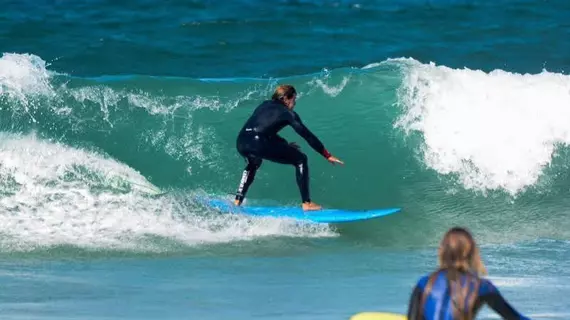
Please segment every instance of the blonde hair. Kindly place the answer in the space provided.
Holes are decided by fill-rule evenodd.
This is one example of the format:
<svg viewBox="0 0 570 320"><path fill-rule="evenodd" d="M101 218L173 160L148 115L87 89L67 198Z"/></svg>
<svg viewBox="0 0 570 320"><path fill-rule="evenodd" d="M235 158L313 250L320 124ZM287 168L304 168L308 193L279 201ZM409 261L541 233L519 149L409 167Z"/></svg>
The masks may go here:
<svg viewBox="0 0 570 320"><path fill-rule="evenodd" d="M459 227L454 227L447 231L442 240L438 251L439 269L429 277L422 299L422 305L425 304L426 299L430 292L436 279L442 271L447 271L447 280L450 292L451 301L454 307L453 309L454 319L465 320L470 320L474 318L473 310L480 282L479 276L486 275L487 271L485 266L481 258L479 249L474 239L471 234L467 229ZM474 292L465 305L465 300L470 290ZM461 276L466 275L466 280L464 285L461 284Z"/></svg>
<svg viewBox="0 0 570 320"><path fill-rule="evenodd" d="M286 97L289 99L293 97L293 96L297 94L296 89L291 85L279 85L275 90L272 96L273 101L274 100L280 100Z"/></svg>

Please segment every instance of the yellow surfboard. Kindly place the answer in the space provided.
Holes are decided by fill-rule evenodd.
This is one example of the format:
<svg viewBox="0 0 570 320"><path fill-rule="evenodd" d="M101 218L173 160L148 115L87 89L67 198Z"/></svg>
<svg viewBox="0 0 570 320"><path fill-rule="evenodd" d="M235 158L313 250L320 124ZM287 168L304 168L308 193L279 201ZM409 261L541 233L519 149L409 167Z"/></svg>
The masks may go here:
<svg viewBox="0 0 570 320"><path fill-rule="evenodd" d="M402 314L393 313L381 312L360 312L362 313L353 314L355 315L351 316L350 320L407 320L407 316Z"/></svg>

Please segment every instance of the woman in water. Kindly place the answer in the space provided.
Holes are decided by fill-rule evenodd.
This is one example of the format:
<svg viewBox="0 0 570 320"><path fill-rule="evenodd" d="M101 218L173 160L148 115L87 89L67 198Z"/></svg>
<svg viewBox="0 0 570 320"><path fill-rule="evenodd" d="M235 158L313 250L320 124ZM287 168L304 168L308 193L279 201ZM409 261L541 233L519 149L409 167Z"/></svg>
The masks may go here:
<svg viewBox="0 0 570 320"><path fill-rule="evenodd" d="M439 269L432 273L421 278L416 285L410 299L407 320L470 320L474 319L481 306L485 303L503 318L508 320L529 319L516 311L502 296L496 287L490 281L479 277L487 274L480 256L479 250L470 232L464 228L454 227L447 232L441 242L439 250Z"/></svg>

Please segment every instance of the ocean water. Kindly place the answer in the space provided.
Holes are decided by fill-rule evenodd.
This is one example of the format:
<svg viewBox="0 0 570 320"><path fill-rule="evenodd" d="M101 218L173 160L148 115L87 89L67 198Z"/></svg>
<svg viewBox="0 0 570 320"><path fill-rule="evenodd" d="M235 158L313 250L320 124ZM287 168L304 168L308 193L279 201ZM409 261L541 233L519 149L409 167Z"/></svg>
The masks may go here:
<svg viewBox="0 0 570 320"><path fill-rule="evenodd" d="M418 278L436 267L437 244L448 227L461 224L474 232L492 280L515 308L532 319L568 319L570 315L570 212L570 148L569 3L564 1L291 1L103 1L7 1L3 1L0 12L0 315L2 319L343 319L362 311L406 312L410 292ZM288 127L281 135L299 143L310 159L312 199L326 207L356 209L401 206L402 212L373 221L336 225L312 225L285 220L220 214L193 201L195 195L231 197L239 182L244 165L235 148L236 134L251 111L281 83L294 84L300 93L296 109L305 123L346 166L331 166ZM293 167L264 162L248 195L247 204L299 205ZM500 318L484 308L479 319ZM148 195L157 188L168 192L162 196Z"/></svg>

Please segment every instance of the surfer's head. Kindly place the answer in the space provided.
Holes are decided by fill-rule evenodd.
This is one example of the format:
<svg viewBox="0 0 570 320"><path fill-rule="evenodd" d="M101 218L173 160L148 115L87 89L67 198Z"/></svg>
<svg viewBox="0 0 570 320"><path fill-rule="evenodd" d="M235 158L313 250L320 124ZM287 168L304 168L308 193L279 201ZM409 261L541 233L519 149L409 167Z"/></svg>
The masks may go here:
<svg viewBox="0 0 570 320"><path fill-rule="evenodd" d="M272 97L273 100L278 100L283 102L287 107L288 108L292 110L295 106L296 102L296 97L297 93L295 88L291 85L279 85L275 90Z"/></svg>
<svg viewBox="0 0 570 320"><path fill-rule="evenodd" d="M479 250L471 234L467 229L459 227L454 227L447 231L441 242L439 250L439 260L440 268L445 269L453 269L464 272L473 272L482 275L487 274L486 269L481 259Z"/></svg>

